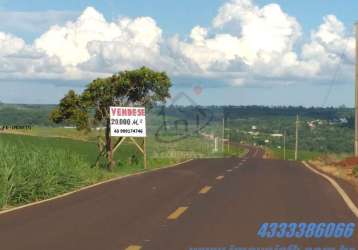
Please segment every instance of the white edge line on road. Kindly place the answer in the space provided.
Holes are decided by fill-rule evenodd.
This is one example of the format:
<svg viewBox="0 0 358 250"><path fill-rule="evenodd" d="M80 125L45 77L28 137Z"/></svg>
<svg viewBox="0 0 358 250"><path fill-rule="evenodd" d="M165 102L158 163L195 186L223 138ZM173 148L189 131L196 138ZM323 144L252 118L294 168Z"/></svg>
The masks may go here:
<svg viewBox="0 0 358 250"><path fill-rule="evenodd" d="M189 162L195 160L193 159L188 159L188 160L171 165L160 168L151 169L151 170L142 171L135 173L122 176L115 177L111 179L100 182L87 186L81 188L76 190L59 195L54 197L39 201L34 202L20 206L11 208L1 211L0 210L0 215L2 215L8 213L25 208L37 205L55 200L66 197L79 192L99 186L105 184L119 180L129 177L157 171L175 167Z"/></svg>
<svg viewBox="0 0 358 250"><path fill-rule="evenodd" d="M303 164L312 171L317 174L328 180L341 196L350 210L352 211L354 215L358 218L358 209L350 198L347 194L339 185L335 180L327 175L322 173L310 166L304 161L303 160Z"/></svg>

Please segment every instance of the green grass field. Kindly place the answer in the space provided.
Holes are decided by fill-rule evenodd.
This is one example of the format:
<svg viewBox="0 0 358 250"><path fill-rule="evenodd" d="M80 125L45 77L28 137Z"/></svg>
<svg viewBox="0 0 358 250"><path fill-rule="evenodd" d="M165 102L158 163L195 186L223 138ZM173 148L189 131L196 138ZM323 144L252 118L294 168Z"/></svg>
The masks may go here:
<svg viewBox="0 0 358 250"><path fill-rule="evenodd" d="M50 135L63 137L63 129L56 129L44 128L42 134L40 129L34 130L31 135L0 134L0 186L0 208L10 207L48 198L104 180L123 175L143 171L143 157L133 143L127 140L114 155L117 165L111 173L103 168L92 167L97 158L98 152L97 144L93 140L85 141L80 137L76 137L76 130L65 135L76 139L46 137ZM195 158L229 156L238 156L244 154L245 150L235 147L231 147L230 152L213 152L213 142L198 135L174 142L165 143L159 142L153 137L147 137L148 170L166 166L189 159Z"/></svg>
<svg viewBox="0 0 358 250"><path fill-rule="evenodd" d="M91 167L97 158L97 148L95 143L79 141L69 139L37 137L33 136L12 135L0 134L0 155L1 159L0 166L0 207L22 204L51 197L84 186L117 176L139 171L143 168L139 162L130 164L125 161L137 152L133 145L128 145L122 148L114 157L120 162L121 166L116 168L111 172L101 168ZM165 165L165 160L161 162ZM158 167L158 164L152 167Z"/></svg>

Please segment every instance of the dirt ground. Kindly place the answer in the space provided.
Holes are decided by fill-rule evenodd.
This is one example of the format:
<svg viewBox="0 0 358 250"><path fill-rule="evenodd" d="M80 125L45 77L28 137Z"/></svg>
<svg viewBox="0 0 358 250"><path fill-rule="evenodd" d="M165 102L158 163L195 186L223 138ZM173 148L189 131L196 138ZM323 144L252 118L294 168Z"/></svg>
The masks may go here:
<svg viewBox="0 0 358 250"><path fill-rule="evenodd" d="M334 156L324 156L326 157L322 157L315 160L307 161L314 166L319 170L339 179L342 179L348 182L354 186L357 191L358 191L358 179L353 173L353 169L358 166L358 158L356 157L351 157L345 158L341 160L337 160Z"/></svg>

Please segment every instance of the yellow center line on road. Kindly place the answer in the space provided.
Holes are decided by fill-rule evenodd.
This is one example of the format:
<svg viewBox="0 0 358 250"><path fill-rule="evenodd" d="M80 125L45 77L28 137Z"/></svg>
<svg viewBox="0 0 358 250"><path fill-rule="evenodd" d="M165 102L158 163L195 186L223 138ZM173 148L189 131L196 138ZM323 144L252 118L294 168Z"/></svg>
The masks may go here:
<svg viewBox="0 0 358 250"><path fill-rule="evenodd" d="M223 176L219 176L215 178L218 180L221 180L225 177Z"/></svg>
<svg viewBox="0 0 358 250"><path fill-rule="evenodd" d="M199 192L199 194L205 194L213 187L209 186L206 186L202 188Z"/></svg>
<svg viewBox="0 0 358 250"><path fill-rule="evenodd" d="M125 250L138 250L142 249L142 246L136 245L132 245L128 246Z"/></svg>
<svg viewBox="0 0 358 250"><path fill-rule="evenodd" d="M174 220L180 217L188 208L189 207L180 207L178 208L171 214L167 217L167 219L172 220Z"/></svg>

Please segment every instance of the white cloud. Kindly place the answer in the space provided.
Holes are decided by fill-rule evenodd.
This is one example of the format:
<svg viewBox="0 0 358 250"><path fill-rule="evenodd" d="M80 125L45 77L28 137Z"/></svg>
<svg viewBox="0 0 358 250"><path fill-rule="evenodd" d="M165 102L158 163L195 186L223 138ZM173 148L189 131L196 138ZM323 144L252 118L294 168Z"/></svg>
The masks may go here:
<svg viewBox="0 0 358 250"><path fill-rule="evenodd" d="M309 57L305 50L311 51L315 49L315 48L326 54L331 56L331 58L343 58L348 63L354 63L355 59L355 38L351 35L347 34L344 24L338 20L335 16L331 15L325 17L322 25L317 30L312 32L311 37L312 42L304 47L303 53L304 57Z"/></svg>
<svg viewBox="0 0 358 250"><path fill-rule="evenodd" d="M205 28L198 26L191 31L190 40L175 41L174 45L178 55L184 58L192 64L192 70L199 69L201 74L219 78L234 85L242 84L274 82L278 83L297 82L304 80L319 81L326 80L333 77L333 73L339 66L348 71L354 62L354 53L355 41L351 34L347 34L344 24L332 15L324 17L323 23L317 30L312 31L311 40L298 49L299 42L301 42L302 30L301 26L296 19L283 11L278 4L270 4L260 7L256 6L252 0L231 0L223 5L219 10L217 16L213 19L212 27ZM223 79L223 74L226 70L229 74ZM349 77L349 72L344 72L344 75Z"/></svg>
<svg viewBox="0 0 358 250"><path fill-rule="evenodd" d="M343 77L350 78L352 74L349 71L353 72L353 65L355 61L355 40L352 34L348 34L343 23L339 21L334 15L329 15L323 18L323 22L318 28L318 29L311 32L311 41L308 43L303 45L302 50L302 56L303 60L313 62L319 65L319 72L318 76L322 78L329 78L337 68L341 67L345 70L343 73Z"/></svg>
<svg viewBox="0 0 358 250"><path fill-rule="evenodd" d="M0 56L6 56L18 53L20 51L25 47L25 43L22 39L6 33L0 32Z"/></svg>
<svg viewBox="0 0 358 250"><path fill-rule="evenodd" d="M296 19L284 12L278 4L270 4L260 7L254 4L253 0L230 0L221 7L209 27L195 26L184 40L177 35L165 38L161 29L152 17L122 18L111 22L107 21L101 13L91 7L86 8L75 20L52 26L31 44L26 44L24 40L8 33L0 32L0 78L33 79L81 79L87 80L111 74L120 70L135 68L144 65L160 70L166 70L172 76L182 79L207 79L209 83L219 82L233 85L298 82L302 80L319 81L332 77L332 71L339 65L343 65L346 77L350 75L347 70L353 66L355 41L351 33L346 30L344 24L332 15L324 17L323 23L317 29L312 31L310 41L299 47L302 40L302 28Z"/></svg>
<svg viewBox="0 0 358 250"><path fill-rule="evenodd" d="M76 80L80 79L89 80L97 77L101 77L117 71L146 65L155 67L160 60L160 45L162 41L162 31L151 17L141 17L133 19L123 17L115 22L107 22L102 14L93 8L88 6L76 21L68 22L64 26L54 25L31 44L26 44L24 40L13 35L0 32L0 79L14 78L31 79L63 79Z"/></svg>
<svg viewBox="0 0 358 250"><path fill-rule="evenodd" d="M239 82L241 84L246 83L255 76L266 77L270 76L275 78L293 76L298 77L302 74L307 76L311 76L315 74L317 70L317 66L306 62L300 61L297 54L293 49L295 44L301 35L301 27L295 18L291 17L282 11L279 5L275 4L270 4L260 8L254 5L252 1L248 0L232 0L222 6L213 21L213 26L209 29L198 26L193 28L190 37L191 41L178 41L173 45L177 46L176 51L201 70L201 73L213 76L216 71L221 72L226 70L241 73L239 78L233 76L238 74L231 74L231 79L226 79L235 85Z"/></svg>
<svg viewBox="0 0 358 250"><path fill-rule="evenodd" d="M217 70L222 70L228 67L231 60L235 60L240 54L240 42L238 38L233 36L229 34L218 34L211 38L207 38L203 36L197 31L203 31L205 30L197 26L192 32L191 37L192 37L192 41L188 43L188 42L177 41L175 44L176 48L171 48L176 50L182 56L191 61L199 69L204 73L208 71Z"/></svg>
<svg viewBox="0 0 358 250"><path fill-rule="evenodd" d="M96 70L110 72L131 68L139 67L143 65L154 67L160 56L160 45L162 41L161 33L162 33L161 29L157 27L155 22L152 18L146 17L141 17L133 20L127 18L119 20L117 24L117 35L110 39L106 40L94 39L90 42L88 42L86 48L85 48L90 55L90 59L83 65L82 69Z"/></svg>
<svg viewBox="0 0 358 250"><path fill-rule="evenodd" d="M270 4L260 8L254 5L251 0L232 0L221 7L213 22L213 27L225 30L231 31L232 34L240 37L242 49L247 51L243 51L242 54L248 63L253 63L258 57L258 53L282 53L291 50L294 44L301 35L301 27L295 18L284 13L278 4Z"/></svg>
<svg viewBox="0 0 358 250"><path fill-rule="evenodd" d="M69 22L64 26L54 26L35 41L35 48L45 51L48 56L57 56L60 60L63 66L76 66L87 62L86 66L98 66L114 68L122 63L126 66L136 65L139 63L145 64L150 62L159 54L161 38L161 30L152 18L146 17L141 17L134 19L124 18L120 19L116 22L107 22L102 14L97 11L92 7L88 7L75 22ZM105 69L101 69L90 67L91 70L105 71Z"/></svg>
<svg viewBox="0 0 358 250"><path fill-rule="evenodd" d="M50 57L30 45L27 45L24 40L13 35L1 32L0 33L0 79L30 79L35 78L42 79L63 78L60 76L66 72L63 70L57 57Z"/></svg>

